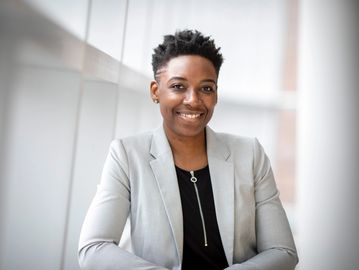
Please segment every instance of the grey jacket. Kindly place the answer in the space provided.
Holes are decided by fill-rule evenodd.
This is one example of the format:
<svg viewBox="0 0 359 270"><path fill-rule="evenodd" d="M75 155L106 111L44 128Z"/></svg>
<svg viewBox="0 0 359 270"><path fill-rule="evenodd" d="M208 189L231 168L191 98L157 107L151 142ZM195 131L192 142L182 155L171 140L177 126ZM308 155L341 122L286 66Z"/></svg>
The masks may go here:
<svg viewBox="0 0 359 270"><path fill-rule="evenodd" d="M155 131L123 139L113 140L104 167L100 185L89 209L82 228L79 244L79 262L82 269L159 269L181 270L183 242L183 223L180 194L171 150L162 126ZM208 163L210 171L218 225L224 249L229 266L227 269L250 270L293 270L298 261L295 245L286 215L281 204L268 158L257 140L226 134L216 133L207 126L206 130ZM130 252L118 246L127 218L130 219L132 251Z"/></svg>

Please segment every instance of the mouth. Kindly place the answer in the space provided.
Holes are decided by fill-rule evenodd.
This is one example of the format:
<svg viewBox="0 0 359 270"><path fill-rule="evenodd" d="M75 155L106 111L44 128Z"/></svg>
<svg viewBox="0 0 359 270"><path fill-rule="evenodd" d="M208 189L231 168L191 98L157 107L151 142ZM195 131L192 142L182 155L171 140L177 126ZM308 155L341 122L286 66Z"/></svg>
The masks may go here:
<svg viewBox="0 0 359 270"><path fill-rule="evenodd" d="M205 114L202 112L176 112L177 115L186 120L194 120L199 118L203 115Z"/></svg>

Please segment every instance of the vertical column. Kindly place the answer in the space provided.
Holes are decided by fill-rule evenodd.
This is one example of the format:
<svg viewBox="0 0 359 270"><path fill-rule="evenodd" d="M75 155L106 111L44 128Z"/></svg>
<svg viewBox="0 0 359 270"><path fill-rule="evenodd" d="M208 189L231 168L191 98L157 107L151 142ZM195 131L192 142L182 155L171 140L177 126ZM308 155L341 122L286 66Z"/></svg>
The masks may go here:
<svg viewBox="0 0 359 270"><path fill-rule="evenodd" d="M0 164L0 240L0 269L61 269L63 234L66 223L66 206L71 176L73 150L81 80L79 69L83 53L82 40L75 36L81 32L83 8L88 4L85 0L74 6L60 5L34 5L40 1L3 1L0 5L0 40L0 68L1 72L0 83L2 113L1 117ZM69 12L77 18L76 22L68 20L80 32L70 33L58 24L57 15L66 14ZM56 10L56 14L51 12Z"/></svg>
<svg viewBox="0 0 359 270"><path fill-rule="evenodd" d="M298 147L298 245L300 260L299 269L310 270L323 269L330 270L341 269L352 270L359 269L359 262L356 257L359 249L358 234L358 179L359 175L358 130L359 103L358 86L358 30L356 26L358 19L358 3L351 1L332 0L328 1L320 0L316 1L302 0L300 9L299 27L300 31L299 58Z"/></svg>

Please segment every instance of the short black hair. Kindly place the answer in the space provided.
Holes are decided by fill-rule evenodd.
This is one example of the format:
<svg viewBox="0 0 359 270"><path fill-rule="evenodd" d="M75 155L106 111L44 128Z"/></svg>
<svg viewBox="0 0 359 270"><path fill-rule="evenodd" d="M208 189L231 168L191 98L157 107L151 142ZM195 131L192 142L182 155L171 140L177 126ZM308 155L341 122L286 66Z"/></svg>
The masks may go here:
<svg viewBox="0 0 359 270"><path fill-rule="evenodd" d="M209 36L205 36L197 30L181 30L183 31L178 31L173 35L165 35L164 38L163 43L158 45L158 47L154 48L154 52L152 56L152 66L155 78L158 70L166 65L172 58L183 55L198 55L203 57L207 59L212 63L215 68L218 77L220 68L223 62L223 58L220 52L220 47L216 47L213 39Z"/></svg>

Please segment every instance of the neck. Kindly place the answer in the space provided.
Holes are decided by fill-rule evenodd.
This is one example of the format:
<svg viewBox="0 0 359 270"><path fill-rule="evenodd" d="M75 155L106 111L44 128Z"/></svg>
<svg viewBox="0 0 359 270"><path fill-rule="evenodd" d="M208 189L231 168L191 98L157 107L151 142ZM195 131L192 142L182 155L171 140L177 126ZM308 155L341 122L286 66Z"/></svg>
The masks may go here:
<svg viewBox="0 0 359 270"><path fill-rule="evenodd" d="M205 130L204 130L199 134L195 136L185 137L184 136L180 137L165 129L166 135L170 145L172 151L175 164L177 166L188 171L201 169L206 166L208 162L207 159L206 145Z"/></svg>

